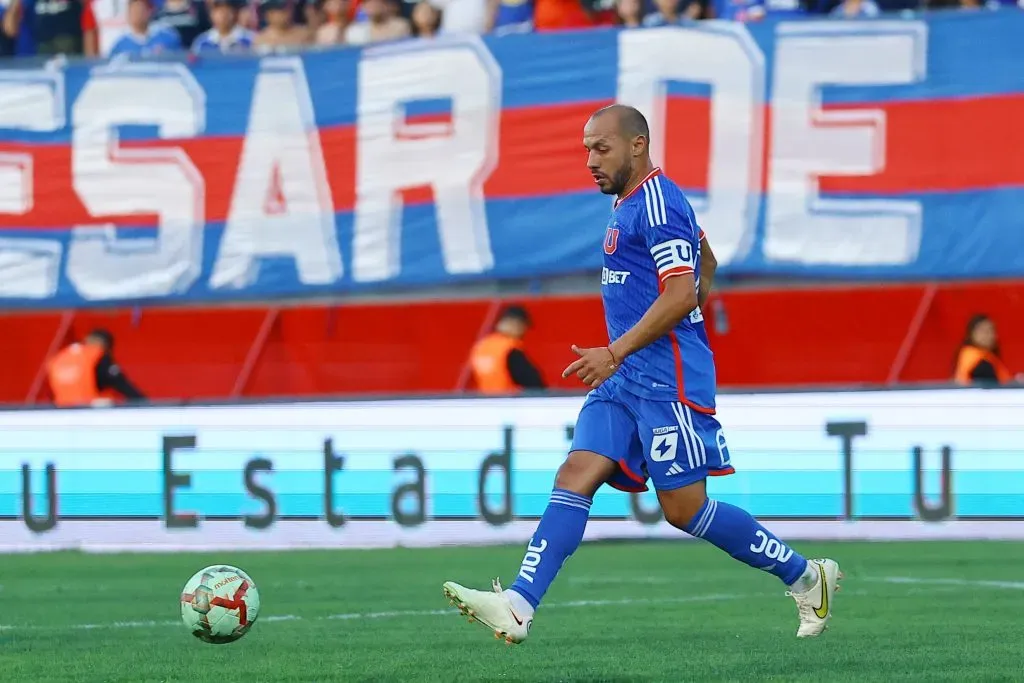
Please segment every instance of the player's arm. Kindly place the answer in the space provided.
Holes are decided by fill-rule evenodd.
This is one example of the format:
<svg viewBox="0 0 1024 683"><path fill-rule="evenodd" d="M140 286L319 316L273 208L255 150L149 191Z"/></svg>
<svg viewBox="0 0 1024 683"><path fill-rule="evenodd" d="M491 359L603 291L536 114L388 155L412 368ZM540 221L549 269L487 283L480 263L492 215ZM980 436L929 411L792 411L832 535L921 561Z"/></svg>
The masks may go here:
<svg viewBox="0 0 1024 683"><path fill-rule="evenodd" d="M706 304L712 289L714 278L718 263L709 243L705 235L702 235L700 240L701 258L701 275L698 296L698 306L703 308Z"/></svg>
<svg viewBox="0 0 1024 683"><path fill-rule="evenodd" d="M583 349L575 345L570 348L580 357L568 366L561 374L564 379L575 373L586 386L596 387L613 374L625 358L669 333L677 324L694 310L697 304L697 293L692 269L676 268L671 273L662 276L662 291L651 306L633 327L607 347Z"/></svg>
<svg viewBox="0 0 1024 683"><path fill-rule="evenodd" d="M608 347L616 363L668 334L698 306L700 299L695 281L695 271L697 267L697 251L707 244L705 236L696 224L688 205L682 199L682 203L661 203L660 212L655 211L645 232L645 242L650 251L660 282L661 293L652 305L634 326ZM705 277L703 266L701 270L702 290Z"/></svg>
<svg viewBox="0 0 1024 683"><path fill-rule="evenodd" d="M621 363L626 357L646 347L670 332L698 306L698 298L693 273L688 272L669 276L663 282L663 290L652 305L633 327L611 344L608 348L617 363Z"/></svg>
<svg viewBox="0 0 1024 683"><path fill-rule="evenodd" d="M645 245L649 248L660 285L660 294L636 324L607 347L583 349L573 345L571 350L580 357L563 370L563 378L575 374L588 386L596 387L613 374L626 358L668 334L698 306L698 294L695 280L697 243L704 238L696 226L692 211L684 199L675 198L675 204L659 200L659 206L648 206L647 224L643 226Z"/></svg>

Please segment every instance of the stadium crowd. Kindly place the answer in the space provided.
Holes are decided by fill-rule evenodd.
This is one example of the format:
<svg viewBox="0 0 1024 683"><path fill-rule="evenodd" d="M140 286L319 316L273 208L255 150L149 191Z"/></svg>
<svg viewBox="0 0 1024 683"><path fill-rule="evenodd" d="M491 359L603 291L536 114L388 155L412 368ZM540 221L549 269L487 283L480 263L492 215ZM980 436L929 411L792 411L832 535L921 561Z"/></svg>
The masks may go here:
<svg viewBox="0 0 1024 683"><path fill-rule="evenodd" d="M966 10L1024 7L1024 0L0 0L0 56L64 55L93 57L142 56L188 51L194 54L275 51L339 45L360 45L412 37L427 38L445 34L503 34L602 26L658 26L711 18L756 22L768 16L827 15L843 18L863 18L891 12L952 8Z"/></svg>

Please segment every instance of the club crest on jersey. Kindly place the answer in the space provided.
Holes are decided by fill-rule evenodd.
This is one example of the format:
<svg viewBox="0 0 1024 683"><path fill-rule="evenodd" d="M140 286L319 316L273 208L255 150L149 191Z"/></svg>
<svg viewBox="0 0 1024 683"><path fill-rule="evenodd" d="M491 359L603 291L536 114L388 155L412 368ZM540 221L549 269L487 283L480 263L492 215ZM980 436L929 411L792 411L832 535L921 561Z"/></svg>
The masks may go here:
<svg viewBox="0 0 1024 683"><path fill-rule="evenodd" d="M612 227L607 227L604 245L604 252L609 255L614 254L617 248L617 243L619 232L618 228Z"/></svg>

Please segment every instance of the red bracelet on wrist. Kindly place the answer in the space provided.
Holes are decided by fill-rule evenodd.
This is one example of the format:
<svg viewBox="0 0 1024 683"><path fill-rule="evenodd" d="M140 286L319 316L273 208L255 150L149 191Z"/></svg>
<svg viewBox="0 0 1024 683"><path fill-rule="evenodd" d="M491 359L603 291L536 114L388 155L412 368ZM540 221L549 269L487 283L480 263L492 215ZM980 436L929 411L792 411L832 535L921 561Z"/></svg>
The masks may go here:
<svg viewBox="0 0 1024 683"><path fill-rule="evenodd" d="M612 359L612 363L613 367L617 367L619 364L619 362L616 358L614 354L611 350L610 347L606 347L606 351L607 349Z"/></svg>

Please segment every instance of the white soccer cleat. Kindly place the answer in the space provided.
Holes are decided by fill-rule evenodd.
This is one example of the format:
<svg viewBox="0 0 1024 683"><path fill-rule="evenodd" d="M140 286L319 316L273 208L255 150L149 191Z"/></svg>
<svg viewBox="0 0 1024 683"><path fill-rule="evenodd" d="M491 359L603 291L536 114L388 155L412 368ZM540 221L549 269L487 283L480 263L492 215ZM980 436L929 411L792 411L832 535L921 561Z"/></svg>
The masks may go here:
<svg viewBox="0 0 1024 683"><path fill-rule="evenodd" d="M834 594L840 590L839 581L843 576L838 564L830 559L808 560L809 566L818 573L818 579L814 586L805 592L787 592L797 603L800 621L797 636L801 638L818 636L826 629L832 613Z"/></svg>
<svg viewBox="0 0 1024 683"><path fill-rule="evenodd" d="M496 639L504 639L508 645L521 643L527 638L532 622L532 616L521 616L516 612L497 579L494 579L492 592L482 591L468 588L453 582L443 583L443 592L453 606L456 606L463 615L467 616L470 622L477 621L494 632Z"/></svg>

